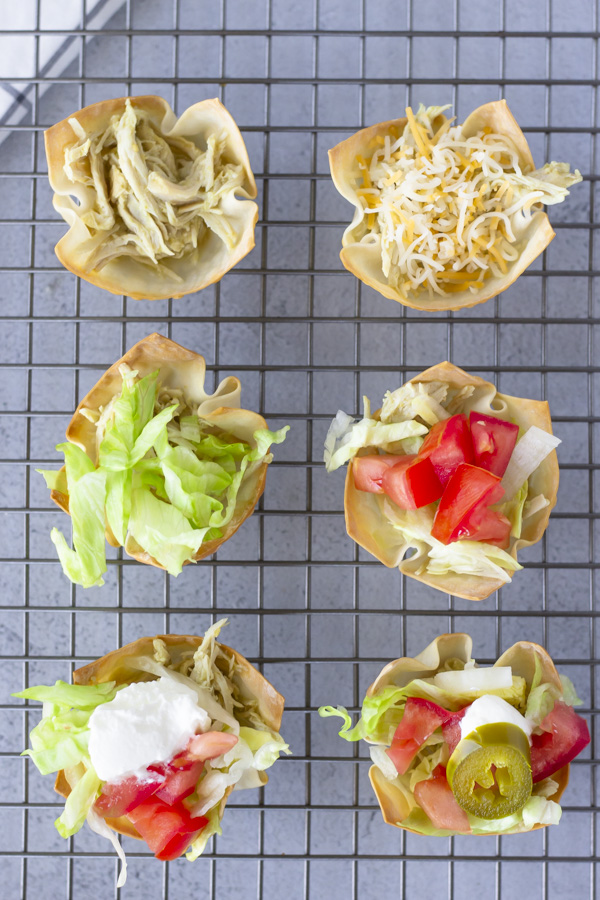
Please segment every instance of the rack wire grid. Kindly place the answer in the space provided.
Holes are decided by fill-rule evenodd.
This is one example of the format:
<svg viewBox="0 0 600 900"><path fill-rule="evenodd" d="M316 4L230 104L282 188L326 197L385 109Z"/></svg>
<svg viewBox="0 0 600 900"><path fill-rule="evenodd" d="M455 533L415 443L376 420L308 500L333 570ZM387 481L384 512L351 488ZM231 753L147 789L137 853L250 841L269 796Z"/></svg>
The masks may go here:
<svg viewBox="0 0 600 900"><path fill-rule="evenodd" d="M196 863L161 864L128 838L129 878L122 896L150 900L190 894L199 898L358 898L396 897L585 898L596 895L596 753L594 745L572 767L561 826L520 836L438 839L415 836L384 825L368 783L366 753L337 739L335 724L317 717L320 703L341 703L356 711L369 683L389 658L415 653L446 629L471 632L477 658L488 664L517 639L540 641L577 685L595 733L598 476L597 342L599 334L596 198L597 182L598 9L594 0L479 0L310 0L113 0L112 18L98 26L106 2L3 0L0 45L0 68L25 117L0 131L1 215L2 525L1 672L6 691L0 711L2 897L114 897L117 867L110 845L85 829L65 843L52 827L62 805L46 779L19 755L40 712L8 695L24 685L67 679L73 668L139 636L161 632L200 633L219 616L231 618L226 641L250 657L288 698L282 729L295 754L275 765L267 788L231 797L222 834ZM448 597L384 568L346 537L342 509L343 473L326 476L321 462L324 431L338 407L358 414L363 393L375 400L422 369L446 358L497 383L501 391L549 400L560 444L561 490L544 541L523 554L524 568L509 585L481 604ZM215 557L186 568L178 579L114 554L104 588L80 591L65 580L48 537L52 526L66 527L35 469L57 464L55 449L78 400L103 370L136 341L156 330L204 354L215 381L232 372L242 379L244 404L264 413L272 427L291 424L288 440L277 449L261 506ZM362 126L401 115L407 103L452 103L460 121L478 104L505 96L530 141L535 160L565 159L582 170L585 182L550 214L558 235L545 254L501 297L459 314L414 312L381 297L341 268L337 252L351 210L331 185L326 150ZM179 300L153 303L114 297L63 271L53 249L65 226L52 209L42 138L43 129L87 104L109 97L144 93L164 95L178 112L199 99L218 95L240 124L257 177L261 212L255 250L217 285Z"/></svg>

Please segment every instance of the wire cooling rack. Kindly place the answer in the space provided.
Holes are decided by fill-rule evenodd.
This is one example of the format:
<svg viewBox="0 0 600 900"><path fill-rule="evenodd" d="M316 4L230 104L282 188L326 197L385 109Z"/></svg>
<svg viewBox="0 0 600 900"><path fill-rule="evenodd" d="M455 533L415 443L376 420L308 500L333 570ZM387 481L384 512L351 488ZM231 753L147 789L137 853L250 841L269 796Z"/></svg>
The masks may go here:
<svg viewBox="0 0 600 900"><path fill-rule="evenodd" d="M2 896L105 898L115 896L116 866L110 846L85 830L65 844L51 825L60 807L50 782L18 756L40 714L9 698L8 691L69 676L71 669L141 635L167 631L198 634L218 616L230 617L227 641L253 659L288 699L283 729L295 755L278 763L265 790L234 795L226 813L224 834L197 863L160 864L127 839L130 873L124 897L273 898L481 897L586 898L596 893L595 748L574 763L561 826L515 837L426 839L384 826L367 782L368 760L315 714L320 703L342 703L356 710L371 679L388 659L417 652L443 630L466 630L473 634L477 658L488 663L521 637L542 642L576 683L594 725L596 655L597 406L598 268L595 245L598 11L593 0L463 0L295 0L127 0L99 30L105 3L23 0L2 14L17 30L0 36L0 49L19 46L19 64L7 69L7 52L0 53L0 65L25 116L0 132L1 227L0 231L2 524L1 671L7 690L0 709ZM496 382L502 392L549 399L560 445L561 491L544 541L524 554L525 569L500 593L478 604L447 597L385 569L346 538L342 513L343 473L325 477L320 457L327 421L339 407L358 414L363 392L377 402L386 390L445 357ZM103 589L73 590L63 578L48 536L51 526L66 527L34 469L57 463L55 450L78 399L123 351L155 329L204 354L215 380L234 372L242 379L244 404L263 412L272 426L291 425L288 441L277 449L261 507L215 558L185 569L178 580L115 555ZM565 159L582 169L585 181L550 215L558 235L548 251L502 297L456 315L415 313L380 297L341 269L338 257L341 234L352 213L329 181L326 150L361 126L401 115L406 103L452 103L460 121L478 104L505 96L523 126L536 160ZM241 125L261 191L257 248L215 287L174 302L138 302L114 297L75 278L59 266L52 249L65 227L52 209L43 151L43 129L90 102L125 94L158 93L179 111L199 99L218 95ZM64 25L64 14L84 22L76 32Z"/></svg>

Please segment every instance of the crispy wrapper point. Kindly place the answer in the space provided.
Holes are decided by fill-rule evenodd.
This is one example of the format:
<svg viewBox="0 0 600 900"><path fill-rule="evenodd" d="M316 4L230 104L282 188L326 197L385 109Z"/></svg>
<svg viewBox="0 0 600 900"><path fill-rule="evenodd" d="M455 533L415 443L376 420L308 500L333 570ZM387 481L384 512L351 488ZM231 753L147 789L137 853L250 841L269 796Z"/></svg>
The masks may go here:
<svg viewBox="0 0 600 900"><path fill-rule="evenodd" d="M175 664L181 660L183 654L195 651L202 642L203 637L191 635L174 635L170 634L143 638L122 647L75 671L73 675L73 684L95 684L113 681L119 684L150 680L147 674L131 666L128 661L141 655L151 659L154 652L153 641L157 639L164 641ZM244 698L255 701L260 715L270 730L279 733L285 700L261 673L240 653L219 642L219 646L236 661L237 670L233 680ZM121 834L140 839L140 835L127 817L123 816L117 819L106 818L108 825ZM64 797L69 795L71 788L65 772L60 770L55 781L55 791ZM228 797L233 789L231 785L221 801L220 814L222 818ZM266 773L262 773L265 785L269 779Z"/></svg>
<svg viewBox="0 0 600 900"><path fill-rule="evenodd" d="M458 658L466 662L471 658L472 640L466 633L440 635L415 658L403 657L388 663L367 691L367 696L371 696L391 684L404 686L414 679L433 676L447 659ZM541 666L542 682L550 683L562 690L559 676L551 658L544 648L532 642L521 641L513 645L496 661L495 666L511 666L514 675L523 677L530 687L535 672L536 658ZM376 766L371 766L369 776L385 822L412 832L419 833L402 825L402 821L407 817L410 811L407 801L397 787L388 781ZM554 774L552 778L559 785L550 799L558 803L569 781L569 764ZM547 827L537 824L531 830Z"/></svg>
<svg viewBox="0 0 600 900"><path fill-rule="evenodd" d="M555 235L545 211L537 211L527 223L520 223L513 228L518 241L524 245L517 260L510 264L507 273L501 277L491 277L477 292L468 290L430 299L427 293L408 299L402 297L397 289L389 284L382 270L380 240L367 244L360 241L366 211L357 192L357 180L361 177L357 157L369 158L376 147L376 138L390 133L392 127L399 136L407 124L406 117L375 124L359 131L329 151L330 170L336 188L355 208L353 220L344 232L340 257L344 267L366 284L385 296L411 308L427 311L439 311L465 309L486 301L506 290L529 265L543 252ZM509 137L516 146L521 164L526 172L535 168L529 147L523 134L504 100L486 103L470 114L462 125L467 137L486 126Z"/></svg>
<svg viewBox="0 0 600 900"><path fill-rule="evenodd" d="M235 121L218 99L209 99L196 103L177 118L167 101L157 96L150 95L107 100L91 105L73 114L45 131L45 144L50 185L54 191L53 206L70 227L54 249L63 266L78 276L113 293L139 299L160 299L177 298L189 293L198 291L217 281L254 248L254 231L258 216L258 205L252 201L257 195L256 185L243 139ZM240 165L244 174L243 185L224 198L221 207L237 235L236 245L230 250L218 236L208 229L199 249L178 260L161 260L162 264L172 268L182 281L169 281L152 267L125 255L113 260L99 270L87 268L87 259L101 240L91 234L80 215L94 206L95 189L72 183L64 172L65 149L78 140L68 120L75 117L89 135L107 127L112 117L123 112L127 98L137 108L144 110L150 117L155 127L166 136L186 138L204 150L207 137L216 132L226 134L225 161Z"/></svg>
<svg viewBox="0 0 600 900"><path fill-rule="evenodd" d="M346 528L349 536L389 568L398 567L401 573L433 588L470 600L483 600L504 585L500 579L458 574L434 575L418 571L424 563L424 553L418 553L409 558L404 557L410 546L386 517L384 510L385 496L357 490L354 483L353 466L349 463L346 476L344 501ZM477 402L477 411L512 420L525 430L534 425L552 435L552 426L548 403L498 393L494 385L477 376L470 374L446 361L430 368L411 379L412 383L442 381L457 387L473 385L475 389L469 403ZM529 496L533 497L542 494L548 499L549 505L524 521L521 538L514 542L510 552L516 560L519 548L530 546L540 540L547 526L551 511L556 503L559 480L559 472L556 452L552 451L529 479Z"/></svg>
<svg viewBox="0 0 600 900"><path fill-rule="evenodd" d="M239 408L241 393L241 384L235 376L228 376L220 382L213 394L207 394L204 389L206 365L203 357L155 332L135 344L126 354L109 368L79 404L66 431L67 440L79 446L97 463L96 427L81 413L82 409L97 409L108 404L114 395L121 392L122 382L119 367L124 363L143 377L159 369L161 385L184 390L188 400L198 407L197 412L204 420L254 446L253 433L267 426L264 418L255 412ZM214 553L242 524L252 513L265 488L267 464L265 463L243 482L236 501L236 510L230 522L223 530L223 537L202 544L193 560L198 561ZM125 546L126 553L136 560L160 568L164 568L129 536ZM68 495L52 489L51 498L64 512L69 513ZM107 525L106 538L111 547L120 546Z"/></svg>

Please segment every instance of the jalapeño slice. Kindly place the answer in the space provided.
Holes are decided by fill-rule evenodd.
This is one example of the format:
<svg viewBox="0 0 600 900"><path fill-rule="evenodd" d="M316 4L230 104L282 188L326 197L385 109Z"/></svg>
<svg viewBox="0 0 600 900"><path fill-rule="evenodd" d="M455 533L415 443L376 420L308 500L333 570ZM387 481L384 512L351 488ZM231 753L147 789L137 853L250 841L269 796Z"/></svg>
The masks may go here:
<svg viewBox="0 0 600 900"><path fill-rule="evenodd" d="M447 778L459 806L468 813L483 819L500 819L518 812L526 803L532 792L532 779L529 742L527 736L518 726L508 723L483 724L460 741L450 758L447 768Z"/></svg>

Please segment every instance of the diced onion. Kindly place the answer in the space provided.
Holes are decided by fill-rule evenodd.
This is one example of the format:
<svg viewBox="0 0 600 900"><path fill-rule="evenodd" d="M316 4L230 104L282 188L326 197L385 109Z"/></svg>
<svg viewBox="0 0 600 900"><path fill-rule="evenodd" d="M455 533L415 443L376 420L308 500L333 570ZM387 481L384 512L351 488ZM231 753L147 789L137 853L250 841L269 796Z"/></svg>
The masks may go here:
<svg viewBox="0 0 600 900"><path fill-rule="evenodd" d="M378 767L386 779L393 781L399 776L395 766L385 751L385 748L379 745L372 745L369 749L372 762Z"/></svg>
<svg viewBox="0 0 600 900"><path fill-rule="evenodd" d="M501 483L505 491L503 502L512 500L515 494L549 454L561 443L560 439L536 426L531 426L515 446Z"/></svg>
<svg viewBox="0 0 600 900"><path fill-rule="evenodd" d="M438 673L433 679L434 685L447 691L457 693L489 691L512 687L512 672L511 667L486 667L478 668L472 667L459 671L450 671Z"/></svg>

